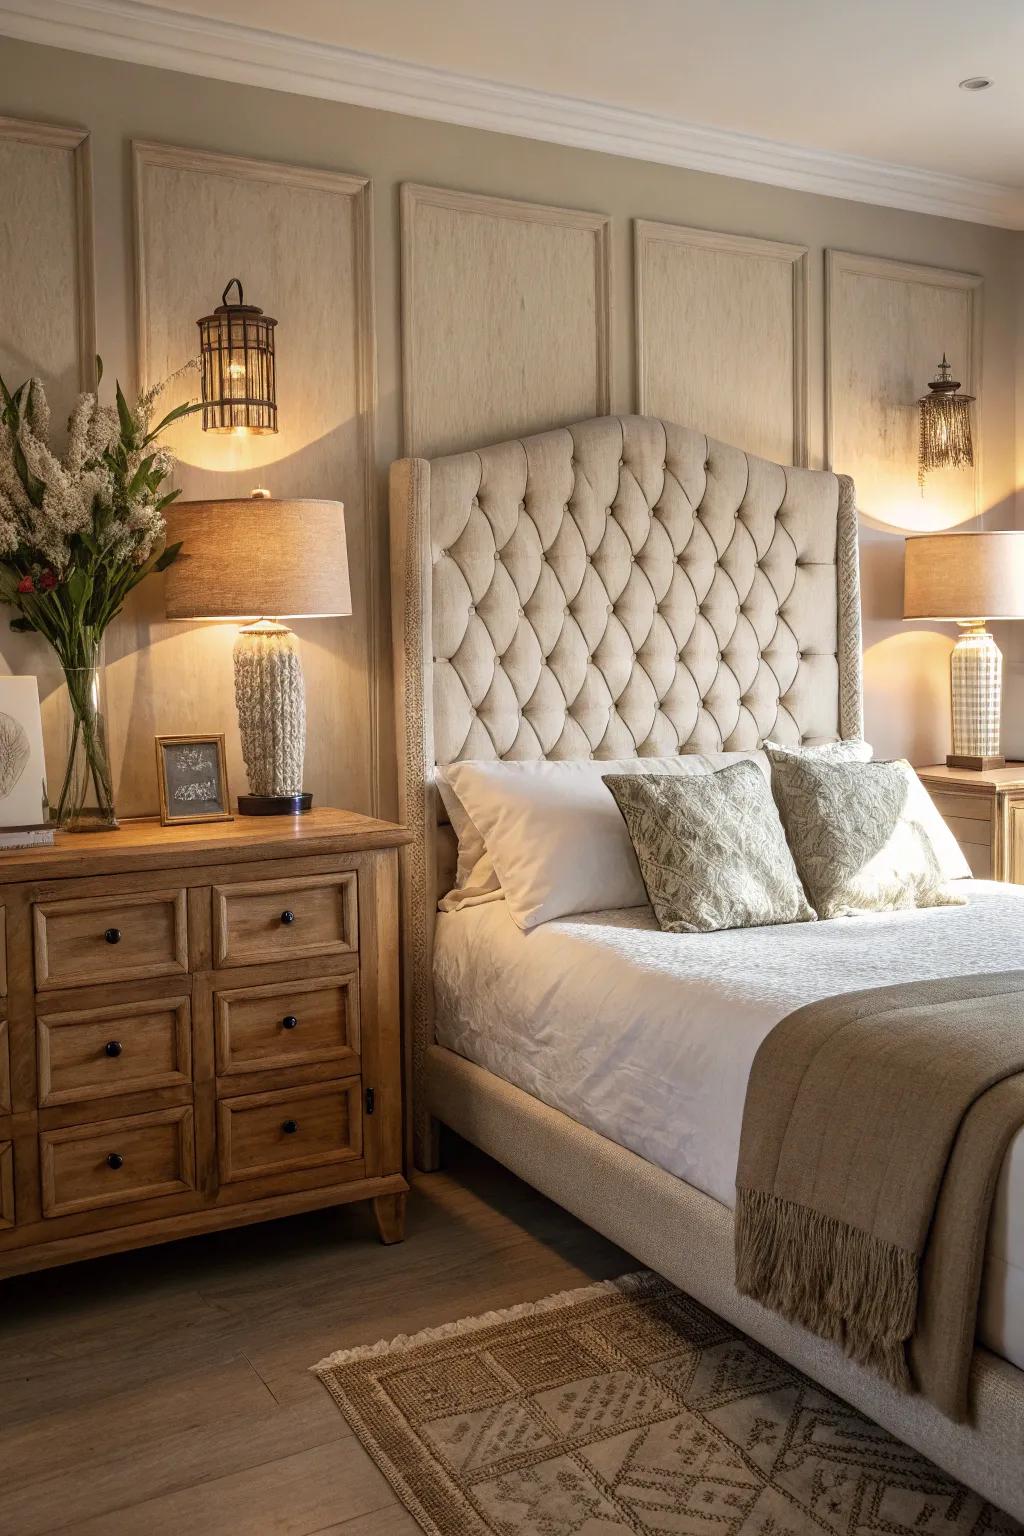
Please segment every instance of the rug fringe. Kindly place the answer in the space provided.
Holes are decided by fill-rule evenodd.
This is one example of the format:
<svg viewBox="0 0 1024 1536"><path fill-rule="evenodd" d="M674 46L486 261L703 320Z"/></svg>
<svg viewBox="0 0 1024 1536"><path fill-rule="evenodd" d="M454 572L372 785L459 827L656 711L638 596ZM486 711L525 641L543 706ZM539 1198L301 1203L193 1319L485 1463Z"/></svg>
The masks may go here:
<svg viewBox="0 0 1024 1536"><path fill-rule="evenodd" d="M430 1327L412 1335L401 1335L372 1344L336 1351L309 1369L320 1378L338 1367L407 1350L495 1326L524 1317L538 1315L577 1303L617 1293L623 1296L655 1295L673 1290L669 1283L651 1271L641 1270L579 1288L550 1295L540 1299Z"/></svg>

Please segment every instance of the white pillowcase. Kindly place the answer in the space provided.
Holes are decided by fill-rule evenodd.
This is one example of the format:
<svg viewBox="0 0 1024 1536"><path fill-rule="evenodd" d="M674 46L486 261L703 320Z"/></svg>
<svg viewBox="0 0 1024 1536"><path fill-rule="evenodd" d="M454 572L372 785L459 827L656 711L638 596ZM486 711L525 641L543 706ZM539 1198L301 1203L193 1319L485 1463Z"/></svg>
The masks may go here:
<svg viewBox="0 0 1024 1536"><path fill-rule="evenodd" d="M436 784L457 840L458 854L455 886L438 902L439 910L449 912L503 898L492 860L481 833L470 818L448 779L448 768L437 768Z"/></svg>
<svg viewBox="0 0 1024 1536"><path fill-rule="evenodd" d="M918 823L930 842L939 863L944 881L971 878L971 871L963 851L915 771L908 765L908 798L905 810L906 819ZM867 762L872 759L872 748L860 739L822 744L816 747L793 747L769 741L765 742L766 753L782 756L819 756L829 761Z"/></svg>
<svg viewBox="0 0 1024 1536"><path fill-rule="evenodd" d="M683 776L712 772L740 760L753 760L770 780L770 768L764 752L691 754L655 759L595 760L467 761L448 765L439 785L457 833L456 815L465 817L482 840L512 917L525 931L552 919L578 913L645 905L649 901L630 838L614 800L602 780L606 774L656 773ZM460 842L459 874L477 881L481 875L477 847L466 827L465 860ZM457 890L441 906L451 911L466 893ZM452 799L458 799L459 811L452 815Z"/></svg>

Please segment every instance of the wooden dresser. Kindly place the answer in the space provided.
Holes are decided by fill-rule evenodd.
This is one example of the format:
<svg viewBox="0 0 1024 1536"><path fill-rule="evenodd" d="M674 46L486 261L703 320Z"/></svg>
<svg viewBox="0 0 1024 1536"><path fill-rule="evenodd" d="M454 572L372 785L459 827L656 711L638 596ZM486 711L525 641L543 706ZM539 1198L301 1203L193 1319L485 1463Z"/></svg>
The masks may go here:
<svg viewBox="0 0 1024 1536"><path fill-rule="evenodd" d="M0 853L0 1276L335 1203L371 1198L382 1241L401 1240L406 1189L397 935L397 848L408 836L395 825L339 811L317 809L305 816L166 828L151 820L128 822L117 832L59 836L55 848Z"/></svg>
<svg viewBox="0 0 1024 1536"><path fill-rule="evenodd" d="M975 878L1024 883L1024 763L1011 763L1000 769L981 771L954 769L944 765L918 769L919 776L957 839Z"/></svg>

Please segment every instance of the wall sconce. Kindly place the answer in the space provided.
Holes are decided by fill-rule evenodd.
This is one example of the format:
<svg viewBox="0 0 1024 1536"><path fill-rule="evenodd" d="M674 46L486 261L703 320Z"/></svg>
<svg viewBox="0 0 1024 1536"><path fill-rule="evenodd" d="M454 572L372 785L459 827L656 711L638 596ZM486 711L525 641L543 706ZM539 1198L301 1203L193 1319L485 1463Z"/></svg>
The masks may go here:
<svg viewBox="0 0 1024 1536"><path fill-rule="evenodd" d="M274 327L278 323L256 306L245 304L241 280L235 277L224 288L220 307L196 322L200 331L200 351L204 431L263 434L277 432L277 417ZM228 295L232 287L237 287L237 303L228 303Z"/></svg>
<svg viewBox="0 0 1024 1536"><path fill-rule="evenodd" d="M951 379L951 367L944 353L935 377L929 384L929 394L919 399L920 431L918 481L923 491L925 474L930 470L951 467L974 466L969 406L975 397L959 393L960 382Z"/></svg>

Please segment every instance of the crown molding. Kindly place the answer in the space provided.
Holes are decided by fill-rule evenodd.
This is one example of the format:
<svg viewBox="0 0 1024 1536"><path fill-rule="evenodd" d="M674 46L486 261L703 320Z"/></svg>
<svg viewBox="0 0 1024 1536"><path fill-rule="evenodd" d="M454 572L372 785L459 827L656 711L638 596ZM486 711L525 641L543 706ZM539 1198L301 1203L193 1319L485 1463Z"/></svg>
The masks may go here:
<svg viewBox="0 0 1024 1536"><path fill-rule="evenodd" d="M1024 229L1024 189L856 157L834 154L621 108L494 82L246 26L173 12L136 0L0 0L0 35L191 74L274 89L846 199L1013 229Z"/></svg>

